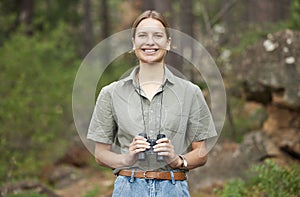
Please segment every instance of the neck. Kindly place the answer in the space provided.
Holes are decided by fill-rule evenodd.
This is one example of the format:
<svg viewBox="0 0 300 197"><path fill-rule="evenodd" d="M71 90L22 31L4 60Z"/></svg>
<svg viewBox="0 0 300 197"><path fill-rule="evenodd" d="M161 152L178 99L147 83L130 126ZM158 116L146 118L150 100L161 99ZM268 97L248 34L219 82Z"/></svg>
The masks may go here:
<svg viewBox="0 0 300 197"><path fill-rule="evenodd" d="M153 81L157 82L162 83L164 78L164 64L162 63L158 63L156 64L140 64L139 79L141 83L143 83Z"/></svg>

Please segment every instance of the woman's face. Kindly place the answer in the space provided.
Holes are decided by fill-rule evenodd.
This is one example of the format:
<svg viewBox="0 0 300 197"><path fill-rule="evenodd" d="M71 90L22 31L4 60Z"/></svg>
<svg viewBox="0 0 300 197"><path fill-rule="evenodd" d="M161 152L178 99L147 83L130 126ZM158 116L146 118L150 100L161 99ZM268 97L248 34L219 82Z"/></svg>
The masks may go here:
<svg viewBox="0 0 300 197"><path fill-rule="evenodd" d="M137 27L135 35L133 39L133 45L135 49L135 53L138 58L140 61L140 63L146 63L150 64L157 63L162 63L167 50L171 49L170 48L170 41L167 37L165 28L161 22L155 19L151 18L147 18L147 19L142 20Z"/></svg>

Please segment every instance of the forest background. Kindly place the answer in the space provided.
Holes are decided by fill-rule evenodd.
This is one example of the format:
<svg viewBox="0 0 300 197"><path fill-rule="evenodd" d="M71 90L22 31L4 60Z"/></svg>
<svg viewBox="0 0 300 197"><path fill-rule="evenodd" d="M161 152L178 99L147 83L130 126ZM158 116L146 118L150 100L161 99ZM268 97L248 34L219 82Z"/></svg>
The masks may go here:
<svg viewBox="0 0 300 197"><path fill-rule="evenodd" d="M47 166L56 164L65 156L68 149L78 135L74 124L72 112L72 90L77 71L83 59L93 47L106 38L118 32L129 28L135 17L144 10L155 9L164 14L167 18L172 28L184 32L197 40L205 46L216 62L222 74L227 91L228 103L228 113L220 141L243 142L243 136L262 125L256 121L266 114L262 111L250 117L241 110L247 99L244 94L243 85L237 77L233 66L244 54L247 48L261 39L266 39L269 34L288 29L296 31L300 31L300 0L193 0L152 0L128 0L124 1L116 0L53 0L49 1L33 0L1 0L0 5L0 98L0 187L4 188L8 184L16 183L22 180L35 180L55 189L44 176ZM99 89L104 85L120 78L123 73L138 62L132 54L125 54L107 68L99 83ZM193 70L184 70L190 78L205 89L205 84L193 75ZM179 61L173 63L178 70L183 70L185 62ZM92 160L83 165L102 171L106 169L97 168ZM94 190L88 195L95 196L100 195L98 190ZM218 194L227 196L222 192Z"/></svg>

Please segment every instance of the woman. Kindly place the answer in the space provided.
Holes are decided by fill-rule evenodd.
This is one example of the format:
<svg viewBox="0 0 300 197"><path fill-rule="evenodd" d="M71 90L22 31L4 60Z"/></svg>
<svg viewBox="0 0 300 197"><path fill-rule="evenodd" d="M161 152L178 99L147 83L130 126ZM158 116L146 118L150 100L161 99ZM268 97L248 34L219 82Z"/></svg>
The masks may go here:
<svg viewBox="0 0 300 197"><path fill-rule="evenodd" d="M164 58L171 45L171 40L167 23L161 14L155 11L144 11L133 24L132 38L133 50L140 63L128 77L113 83L103 88L98 97L88 132L87 138L96 142L95 149L95 158L98 164L104 166L112 168L117 176L114 187L113 196L189 196L187 181L187 174L189 170L204 165L207 160L207 153L205 145L205 140L216 135L210 112L199 87L186 80L174 76L165 64Z"/></svg>

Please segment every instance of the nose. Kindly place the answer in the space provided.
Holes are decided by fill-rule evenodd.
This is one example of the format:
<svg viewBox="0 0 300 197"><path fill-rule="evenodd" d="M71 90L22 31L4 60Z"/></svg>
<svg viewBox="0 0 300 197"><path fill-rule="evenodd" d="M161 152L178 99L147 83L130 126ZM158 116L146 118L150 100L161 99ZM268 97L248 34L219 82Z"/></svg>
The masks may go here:
<svg viewBox="0 0 300 197"><path fill-rule="evenodd" d="M148 35L146 42L146 44L151 46L155 44L154 39L153 41L153 36L152 35Z"/></svg>

